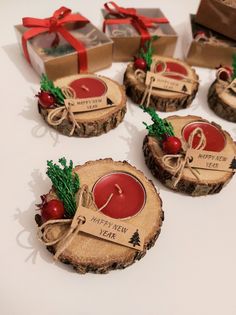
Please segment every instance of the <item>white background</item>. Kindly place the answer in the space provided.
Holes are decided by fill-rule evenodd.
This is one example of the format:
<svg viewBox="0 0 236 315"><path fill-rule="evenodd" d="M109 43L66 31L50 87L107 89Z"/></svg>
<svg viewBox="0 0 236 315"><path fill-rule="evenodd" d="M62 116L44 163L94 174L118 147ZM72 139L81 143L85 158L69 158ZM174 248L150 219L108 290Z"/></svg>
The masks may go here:
<svg viewBox="0 0 236 315"><path fill-rule="evenodd" d="M12 25L20 23L23 16L45 17L50 16L53 11L63 5L80 12L100 27L102 19L100 12L104 0L56 1L0 0L0 18L1 110L1 122L0 126L1 144L0 165L1 169L0 270L0 315L76 314L83 315L97 314L188 315L236 315L236 245L235 178L217 195L194 198L171 192L154 179L145 165L141 147L145 132L142 121L149 121L147 115L129 101L127 114L123 123L114 130L97 138L83 139L66 137L58 134L44 123L37 111L35 95L39 88L39 79L20 54ZM78 164L105 157L111 157L116 160L127 160L145 172L159 188L165 212L165 219L161 234L156 244L141 261L124 270L111 272L107 275L76 274L67 266L52 263L52 257L36 238L36 226L34 221L35 209L34 204L40 201L39 196L49 190L50 183L45 174L47 158L57 161L62 155ZM124 1L120 0L119 4L125 6L150 7L160 7L169 19L180 36L176 56L181 57L183 53L182 44L189 26L189 13L196 12L198 4L197 0ZM196 69L200 77L200 89L191 107L176 114L181 115L196 114L220 124L236 139L236 125L223 120L209 110L206 99L208 88L214 78L214 71L206 69ZM121 82L126 65L117 63L101 73ZM162 113L161 117L168 116Z"/></svg>

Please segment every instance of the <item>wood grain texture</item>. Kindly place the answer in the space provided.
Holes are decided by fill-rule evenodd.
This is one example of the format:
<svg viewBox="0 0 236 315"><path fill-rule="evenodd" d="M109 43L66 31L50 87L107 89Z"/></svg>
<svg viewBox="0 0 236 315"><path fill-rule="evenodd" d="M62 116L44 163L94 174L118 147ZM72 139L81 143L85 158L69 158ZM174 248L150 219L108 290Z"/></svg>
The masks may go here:
<svg viewBox="0 0 236 315"><path fill-rule="evenodd" d="M143 143L143 150L146 163L154 176L170 189L193 196L199 196L217 193L227 184L234 174L230 172L216 171L199 169L200 182L198 181L194 175L186 167L184 170L183 175L176 187L173 184L175 179L174 172L167 169L162 160L164 154L158 140L154 137L146 136ZM177 137L181 137L181 133L184 126L189 123L195 121L207 121L197 116L187 116L183 117L177 116L171 116L166 119L171 122L174 128L175 134ZM236 155L236 147L230 135L225 131L223 131L226 139L226 146L222 152ZM217 124L211 123L213 124L220 128Z"/></svg>
<svg viewBox="0 0 236 315"><path fill-rule="evenodd" d="M75 117L78 125L75 129L73 136L80 137L89 137L98 136L104 133L106 133L115 128L122 122L124 117L126 113L126 97L125 92L123 87L113 80L105 77L99 76L107 85L108 89L107 96L116 106L106 109L102 109L95 111L86 112L75 114ZM64 135L69 136L72 128L72 123L70 119L66 118L60 125L56 126L50 126L57 130ZM78 78L84 77L87 75L74 75L76 76L71 76L55 81L55 85L60 87L69 83ZM47 123L47 117L50 110L42 109L39 105L39 112L42 116Z"/></svg>
<svg viewBox="0 0 236 315"><path fill-rule="evenodd" d="M149 106L154 108L159 111L166 112L170 112L175 111L189 107L195 97L198 90L199 85L198 81L194 83L193 91L191 95L187 95L182 93L162 90L155 88L152 92ZM135 70L132 63L128 64L128 65L124 75L124 84L126 89L126 93L132 100L136 104L140 105L146 88L145 84L136 78L135 74ZM170 58L164 57L159 57L165 61L173 61L180 64L185 67L187 71L189 79L198 80L198 76L193 68L184 62L177 59Z"/></svg>
<svg viewBox="0 0 236 315"><path fill-rule="evenodd" d="M142 172L138 170L125 161L121 162L115 162L111 159L104 159L85 163L84 165L75 167L75 172L79 175L81 184L87 184L92 192L94 184L97 180L104 175L114 171L120 171L127 172L131 174L141 181L146 191L147 196L146 203L142 211L135 216L125 220L125 221L138 227L142 227L145 231L145 243L143 251L140 251L94 237L90 235L80 232L64 252L59 256L59 260L64 263L71 264L76 271L80 273L94 272L95 273L106 273L111 270L118 269L123 269L132 264L137 260L140 260L155 243L159 235L164 218L164 214L162 210L162 202L152 182L147 179ZM55 227L48 236L53 238L61 232L61 227ZM55 194L51 190L47 196L47 200L55 198ZM57 246L49 246L48 250L54 254L56 247ZM36 222L40 225L40 217L36 216Z"/></svg>
<svg viewBox="0 0 236 315"><path fill-rule="evenodd" d="M229 83L219 80L215 80L211 86L208 93L208 102L209 106L216 114L217 115L231 122L236 122L236 94L227 90L227 85L228 87Z"/></svg>

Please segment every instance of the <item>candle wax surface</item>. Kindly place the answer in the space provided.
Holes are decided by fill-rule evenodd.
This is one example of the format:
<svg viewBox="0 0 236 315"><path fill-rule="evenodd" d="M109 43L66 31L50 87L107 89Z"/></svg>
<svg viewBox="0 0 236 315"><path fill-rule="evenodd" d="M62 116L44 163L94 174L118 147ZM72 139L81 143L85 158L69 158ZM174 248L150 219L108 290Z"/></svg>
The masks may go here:
<svg viewBox="0 0 236 315"><path fill-rule="evenodd" d="M71 82L69 86L75 91L77 99L78 98L88 98L99 97L103 95L107 92L107 87L105 83L101 79L92 77L83 77L72 82Z"/></svg>
<svg viewBox="0 0 236 315"><path fill-rule="evenodd" d="M188 73L185 67L184 67L180 64L173 62L169 61L167 62L166 63L166 68L165 72L172 72L179 73L186 76L188 75ZM156 67L156 72L160 72L164 70L164 65L162 63L158 63ZM183 78L181 76L175 75L165 75L166 77L178 80L182 80Z"/></svg>
<svg viewBox="0 0 236 315"><path fill-rule="evenodd" d="M191 132L198 127L202 129L205 135L206 139L206 145L204 149L204 150L211 151L219 152L223 150L225 146L225 137L222 131L213 125L209 123L203 122L194 122L185 126L183 130L183 137L187 142ZM193 142L193 149L194 147L195 149L199 142L199 136L195 136Z"/></svg>
<svg viewBox="0 0 236 315"><path fill-rule="evenodd" d="M106 175L100 178L96 183L93 188L93 192L95 203L98 208L102 207L107 201L110 195L113 193L113 197L105 208L101 212L110 217L117 219L123 219L131 217L137 214L144 207L146 199L146 194L145 190L143 186L139 180L130 174L121 172L115 172ZM121 190L120 192L118 187L114 185L118 185Z"/></svg>

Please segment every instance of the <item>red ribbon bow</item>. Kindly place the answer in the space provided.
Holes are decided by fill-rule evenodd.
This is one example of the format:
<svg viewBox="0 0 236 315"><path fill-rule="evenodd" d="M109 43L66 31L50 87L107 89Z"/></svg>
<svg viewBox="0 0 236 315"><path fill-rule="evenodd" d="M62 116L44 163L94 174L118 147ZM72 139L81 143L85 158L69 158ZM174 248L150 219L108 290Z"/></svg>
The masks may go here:
<svg viewBox="0 0 236 315"><path fill-rule="evenodd" d="M81 72L87 71L87 56L85 46L79 41L69 33L67 29L63 28L64 24L68 23L77 22L89 22L88 20L79 14L71 14L71 10L65 7L62 7L54 12L53 16L49 18L41 19L26 17L22 19L23 26L31 28L24 33L22 37L22 45L25 57L29 63L31 63L27 47L27 41L32 38L42 33L49 32L53 32L58 33L77 51L78 55L79 68Z"/></svg>
<svg viewBox="0 0 236 315"><path fill-rule="evenodd" d="M142 45L148 40L150 40L150 35L148 29L157 23L160 24L165 23L169 23L169 22L165 17L161 18L153 18L140 15L137 13L136 9L132 8L124 8L117 5L116 3L112 2L108 2L104 4L105 9L111 14L117 17L117 19L107 19L104 21L103 28L104 33L106 25L111 24L132 24L134 28L138 31L141 36L141 45Z"/></svg>

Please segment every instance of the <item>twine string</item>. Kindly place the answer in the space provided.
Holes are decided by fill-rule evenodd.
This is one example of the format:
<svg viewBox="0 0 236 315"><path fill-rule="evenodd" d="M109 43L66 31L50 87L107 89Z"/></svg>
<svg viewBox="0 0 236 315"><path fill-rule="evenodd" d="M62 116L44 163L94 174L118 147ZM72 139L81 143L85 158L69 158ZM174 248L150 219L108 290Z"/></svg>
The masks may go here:
<svg viewBox="0 0 236 315"><path fill-rule="evenodd" d="M75 131L75 127L79 128L79 126L76 120L73 112L70 105L67 103L63 103L65 104L61 106L54 109L50 110L48 115L47 118L48 123L53 126L57 126L61 124L66 118L69 118L72 123L72 127L70 132L70 136L73 135L74 131ZM66 86L61 88L62 92L66 99L74 99L76 98L76 94L74 90L70 87Z"/></svg>
<svg viewBox="0 0 236 315"><path fill-rule="evenodd" d="M194 83L198 83L199 81L195 79L190 78L187 76L183 74L177 72L171 71L167 71L167 66L166 62L162 61L158 61L156 64L156 68L159 64L160 65L162 66L162 70L157 74L164 76L176 76L181 77L181 79L185 82ZM154 78L151 78L149 85L146 86L141 102L141 106L149 107L150 103L151 96L153 89L153 84L155 80ZM139 82L144 83L145 83L146 74L143 70L139 69L136 69L134 73L135 77Z"/></svg>
<svg viewBox="0 0 236 315"><path fill-rule="evenodd" d="M146 87L143 97L141 101L141 106L149 107L150 103L151 96L153 88L153 84L155 80L155 79L151 77L149 85Z"/></svg>
<svg viewBox="0 0 236 315"><path fill-rule="evenodd" d="M193 143L195 136L198 136L199 140L198 145L194 148L197 150L201 150L205 148L206 144L206 138L204 133L202 129L198 127L192 131L189 137L187 144L187 148L182 154L178 154L174 155L173 154L165 155L162 157L162 161L164 165L172 171L174 172L174 175L175 179L173 185L175 187L176 187L183 175L184 169L185 168L187 167L190 171L196 178L199 182L200 178L198 174L198 173L195 169L191 167L190 163L191 161L190 157L186 154L187 150L193 148Z"/></svg>
<svg viewBox="0 0 236 315"><path fill-rule="evenodd" d="M91 208L94 204L93 198L91 193L90 193L87 185L83 185L79 191L77 198L77 209L73 218L71 219L67 219L49 220L42 224L38 229L38 237L43 244L47 246L57 245L55 254L54 255L54 259L57 260L61 254L71 243L75 237L79 232L81 228L81 225L85 223L86 219L80 215L80 207L82 206L87 208ZM68 226L67 230L53 240L49 240L48 236L51 229L56 226L61 226L59 225L64 225ZM108 198L105 204L96 210L99 212L107 206L113 197L113 192Z"/></svg>

